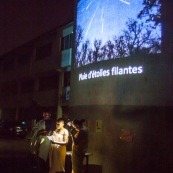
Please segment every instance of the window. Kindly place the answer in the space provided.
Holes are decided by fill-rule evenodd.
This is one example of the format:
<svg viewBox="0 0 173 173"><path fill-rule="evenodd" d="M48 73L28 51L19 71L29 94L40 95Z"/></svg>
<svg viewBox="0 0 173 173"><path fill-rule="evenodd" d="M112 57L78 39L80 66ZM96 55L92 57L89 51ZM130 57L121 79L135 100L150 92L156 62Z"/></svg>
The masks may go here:
<svg viewBox="0 0 173 173"><path fill-rule="evenodd" d="M40 91L45 90L54 89L58 88L58 84L59 78L58 80L58 75L54 75L50 76L42 77L39 79L39 89Z"/></svg>
<svg viewBox="0 0 173 173"><path fill-rule="evenodd" d="M66 71L64 74L64 87L70 86L70 80L71 72L70 71Z"/></svg>
<svg viewBox="0 0 173 173"><path fill-rule="evenodd" d="M36 60L40 60L48 57L51 56L52 50L52 43L49 43L40 47L37 47L36 52Z"/></svg>
<svg viewBox="0 0 173 173"><path fill-rule="evenodd" d="M15 59L13 57L11 58L4 59L4 65L3 70L5 71L9 71L13 69L14 69L15 65Z"/></svg>
<svg viewBox="0 0 173 173"><path fill-rule="evenodd" d="M4 68L4 59L1 58L0 61L0 72L3 72Z"/></svg>
<svg viewBox="0 0 173 173"><path fill-rule="evenodd" d="M28 64L30 61L30 57L31 57L30 53L26 54L28 53L24 54L22 54L18 56L18 62L19 66L22 65L20 66Z"/></svg>
<svg viewBox="0 0 173 173"><path fill-rule="evenodd" d="M23 81L21 84L21 93L29 93L34 91L34 80L26 80L28 81Z"/></svg>
<svg viewBox="0 0 173 173"><path fill-rule="evenodd" d="M18 86L17 82L8 82L10 83L5 83L2 88L2 91L3 95L8 96L13 95L17 95L18 93Z"/></svg>
<svg viewBox="0 0 173 173"><path fill-rule="evenodd" d="M72 48L73 37L73 33L72 33L68 35L63 37L61 41L61 50L65 50L71 48Z"/></svg>

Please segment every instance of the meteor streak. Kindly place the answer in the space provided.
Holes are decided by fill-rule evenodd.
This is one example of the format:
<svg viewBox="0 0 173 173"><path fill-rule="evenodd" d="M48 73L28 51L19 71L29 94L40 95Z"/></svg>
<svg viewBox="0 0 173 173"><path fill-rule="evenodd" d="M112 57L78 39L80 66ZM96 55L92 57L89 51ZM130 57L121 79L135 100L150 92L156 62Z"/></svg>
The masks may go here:
<svg viewBox="0 0 173 173"><path fill-rule="evenodd" d="M91 1L90 3L86 8L87 11L89 7L92 3Z"/></svg>
<svg viewBox="0 0 173 173"><path fill-rule="evenodd" d="M97 10L99 6L100 2L99 2L93 15L90 21L89 25L85 34L86 37L87 35L93 20L95 16Z"/></svg>
<svg viewBox="0 0 173 173"><path fill-rule="evenodd" d="M103 8L102 9L101 21L102 25L102 34L103 32L104 20L103 13L104 15Z"/></svg>
<svg viewBox="0 0 173 173"><path fill-rule="evenodd" d="M128 5L130 5L130 3L124 0L119 0L122 2Z"/></svg>

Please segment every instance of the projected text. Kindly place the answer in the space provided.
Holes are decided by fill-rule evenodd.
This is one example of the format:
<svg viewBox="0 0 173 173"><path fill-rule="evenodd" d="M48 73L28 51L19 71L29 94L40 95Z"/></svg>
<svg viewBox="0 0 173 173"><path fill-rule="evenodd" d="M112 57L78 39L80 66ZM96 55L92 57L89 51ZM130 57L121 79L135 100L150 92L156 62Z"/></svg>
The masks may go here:
<svg viewBox="0 0 173 173"><path fill-rule="evenodd" d="M102 68L98 70L92 70L87 73L87 72L80 73L79 76L79 81L90 79L98 78L103 77L113 76L122 75L129 75L142 74L144 70L143 67L144 66L129 66L125 67L113 66L112 68L108 69L104 69Z"/></svg>

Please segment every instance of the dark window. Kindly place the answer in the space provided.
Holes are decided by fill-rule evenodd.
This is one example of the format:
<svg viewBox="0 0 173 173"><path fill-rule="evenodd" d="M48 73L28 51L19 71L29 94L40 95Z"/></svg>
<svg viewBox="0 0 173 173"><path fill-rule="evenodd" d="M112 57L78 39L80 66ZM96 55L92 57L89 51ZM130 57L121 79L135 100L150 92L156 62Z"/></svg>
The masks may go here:
<svg viewBox="0 0 173 173"><path fill-rule="evenodd" d="M39 89L40 91L43 90L55 89L58 88L58 75L53 75L51 76L41 77L39 80Z"/></svg>
<svg viewBox="0 0 173 173"><path fill-rule="evenodd" d="M21 84L21 93L29 93L34 91L34 80L26 80L28 81L23 81Z"/></svg>
<svg viewBox="0 0 173 173"><path fill-rule="evenodd" d="M5 71L9 71L14 69L15 67L15 60L17 57L16 53L10 53L6 55L5 55L0 58L0 71L3 71L1 72Z"/></svg>
<svg viewBox="0 0 173 173"><path fill-rule="evenodd" d="M2 94L6 96L15 95L19 94L18 93L18 86L17 82L8 82L10 83L5 83L2 88Z"/></svg>
<svg viewBox="0 0 173 173"><path fill-rule="evenodd" d="M26 54L18 55L18 65L25 65L29 63L30 61L31 54L29 53L30 54Z"/></svg>
<svg viewBox="0 0 173 173"><path fill-rule="evenodd" d="M62 41L61 44L61 50L65 50L71 48L72 48L73 37L73 33L72 33L68 35L64 37L63 37L61 41Z"/></svg>
<svg viewBox="0 0 173 173"><path fill-rule="evenodd" d="M70 86L70 79L71 73L72 72L68 71L64 73L64 87Z"/></svg>
<svg viewBox="0 0 173 173"><path fill-rule="evenodd" d="M9 71L14 69L15 65L15 59L13 58L6 58L8 59L4 59L4 63L3 70L5 71Z"/></svg>
<svg viewBox="0 0 173 173"><path fill-rule="evenodd" d="M36 52L36 60L40 60L45 58L51 56L52 48L52 43L50 43L45 45L44 45L40 47L37 47Z"/></svg>
<svg viewBox="0 0 173 173"><path fill-rule="evenodd" d="M3 72L4 70L4 59L1 58L0 61L0 72Z"/></svg>

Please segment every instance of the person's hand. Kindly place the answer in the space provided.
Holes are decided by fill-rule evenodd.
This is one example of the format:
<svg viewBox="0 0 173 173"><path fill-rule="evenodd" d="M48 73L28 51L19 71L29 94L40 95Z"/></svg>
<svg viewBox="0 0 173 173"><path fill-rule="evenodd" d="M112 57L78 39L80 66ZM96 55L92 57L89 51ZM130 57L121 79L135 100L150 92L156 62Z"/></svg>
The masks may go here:
<svg viewBox="0 0 173 173"><path fill-rule="evenodd" d="M57 144L52 140L50 140L52 144Z"/></svg>

